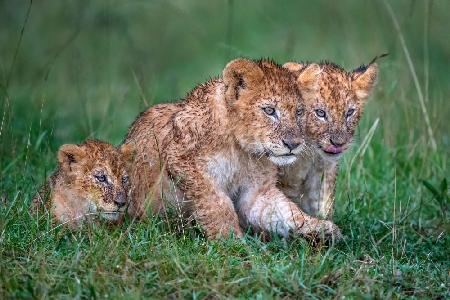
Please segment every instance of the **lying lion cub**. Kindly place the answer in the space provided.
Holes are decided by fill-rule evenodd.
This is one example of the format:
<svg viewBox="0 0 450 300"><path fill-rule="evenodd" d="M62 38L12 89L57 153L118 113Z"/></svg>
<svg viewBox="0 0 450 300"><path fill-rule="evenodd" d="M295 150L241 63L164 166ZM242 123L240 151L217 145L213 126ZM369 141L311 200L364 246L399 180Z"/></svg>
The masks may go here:
<svg viewBox="0 0 450 300"><path fill-rule="evenodd" d="M31 207L34 211L44 204L58 222L65 224L71 227L76 227L86 220L91 220L94 216L99 215L108 220L114 222L120 221L126 206L130 187L127 170L133 155L132 146L124 145L118 149L108 143L96 140L88 140L80 145L70 144L62 145L58 152L58 167L34 198ZM47 193L51 193L48 201L44 201Z"/></svg>
<svg viewBox="0 0 450 300"><path fill-rule="evenodd" d="M302 95L315 93L320 67L314 64L307 67L297 76L271 61L255 61L244 59L238 59L231 62L225 67L222 78L216 78L198 86L188 94L184 101L173 104L157 105L142 113L130 128L125 143L133 143L137 151L130 179L134 183L130 213L141 218L145 212L146 199L151 200L150 207L161 208L161 184L173 183L180 192L175 194L175 200L185 197L181 204L184 211L192 215L202 227L209 238L228 236L232 230L237 237L244 235L239 222L257 231L278 233L286 237L291 233L309 237L323 234L327 237L341 237L340 231L333 223L314 218L305 214L276 187L277 167L292 164L304 148L302 129L304 114Z"/></svg>
<svg viewBox="0 0 450 300"><path fill-rule="evenodd" d="M376 82L378 71L378 67L375 62L376 58L366 66L360 67L349 73L337 65L330 63L320 63L322 70L319 81L320 93L312 97L305 97L306 129L305 133L309 140L309 146L312 150L310 155L305 155L288 167L279 169L279 188L289 197L298 203L303 210L312 215L331 219L333 210L335 184L339 160L342 155L350 146L356 129L368 97ZM301 74L303 69L308 68L308 64L290 62L283 65L295 74Z"/></svg>

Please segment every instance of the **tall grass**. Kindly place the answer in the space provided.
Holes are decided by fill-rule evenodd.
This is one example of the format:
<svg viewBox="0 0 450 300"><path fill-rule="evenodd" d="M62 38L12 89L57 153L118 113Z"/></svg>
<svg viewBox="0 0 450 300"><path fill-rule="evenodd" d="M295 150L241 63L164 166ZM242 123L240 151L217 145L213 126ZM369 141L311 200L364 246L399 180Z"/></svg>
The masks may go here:
<svg viewBox="0 0 450 300"><path fill-rule="evenodd" d="M159 298L178 297L201 298L287 298L291 297L322 298L350 297L355 298L449 298L449 247L448 148L449 86L448 59L450 52L448 25L450 6L446 1L230 1L56 1L0 1L0 298ZM270 57L280 62L291 60L331 60L351 70L385 52L391 54L380 62L380 79L357 134L359 142L343 161L337 188L336 221L348 239L336 247L316 249L301 240L262 242L251 235L242 241L209 242L193 228L182 232L165 220L155 219L148 223L127 222L119 228L109 228L102 224L88 226L77 233L53 225L48 216L30 217L27 210L32 195L55 165L55 153L59 145L95 137L118 143L137 114L150 105L180 99L198 83L219 74L228 60L240 56L255 58Z"/></svg>

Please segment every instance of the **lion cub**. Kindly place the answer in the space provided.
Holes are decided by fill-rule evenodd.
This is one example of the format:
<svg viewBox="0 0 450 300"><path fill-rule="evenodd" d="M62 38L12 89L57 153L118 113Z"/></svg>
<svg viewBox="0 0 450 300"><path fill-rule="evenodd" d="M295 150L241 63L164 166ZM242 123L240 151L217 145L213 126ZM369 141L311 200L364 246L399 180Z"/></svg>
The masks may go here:
<svg viewBox="0 0 450 300"><path fill-rule="evenodd" d="M308 237L323 234L327 237L340 238L340 231L333 223L311 217L304 213L277 188L277 167L294 163L305 146L302 129L304 114L302 96L316 91L319 70L319 65L310 65L297 75L270 61L255 61L244 59L237 59L227 64L221 78L216 78L198 86L188 94L184 101L173 104L156 105L140 115L129 130L125 143L134 143L137 152L130 178L133 183L131 213L139 217L145 213L146 199L153 201L150 206L157 209L161 207L161 185L173 184L179 192L173 197L188 215L192 215L204 230L208 238L228 236L232 230L235 236L243 236L240 224L251 227L256 231L278 233L285 237L292 233Z"/></svg>
<svg viewBox="0 0 450 300"><path fill-rule="evenodd" d="M120 221L126 206L130 187L128 176L128 170L133 154L132 146L127 145L117 148L108 143L96 140L88 140L80 145L66 144L61 146L58 152L58 167L34 198L31 207L34 211L44 204L58 222L65 224L71 227L76 227L86 220L90 220L97 214L110 221L115 222ZM44 202L47 193L51 197Z"/></svg>
<svg viewBox="0 0 450 300"><path fill-rule="evenodd" d="M335 182L338 170L338 162L340 157L350 146L356 129L368 97L376 82L379 67L375 64L376 57L372 62L349 72L332 63L324 63L320 64L322 70L319 83L320 90L319 94L312 97L305 97L306 113L306 133L312 153L299 158L295 164L279 169L279 188L289 197L298 203L303 210L311 215L331 219L333 210ZM300 74L304 68L308 68L308 64L289 62L283 66L296 74Z"/></svg>

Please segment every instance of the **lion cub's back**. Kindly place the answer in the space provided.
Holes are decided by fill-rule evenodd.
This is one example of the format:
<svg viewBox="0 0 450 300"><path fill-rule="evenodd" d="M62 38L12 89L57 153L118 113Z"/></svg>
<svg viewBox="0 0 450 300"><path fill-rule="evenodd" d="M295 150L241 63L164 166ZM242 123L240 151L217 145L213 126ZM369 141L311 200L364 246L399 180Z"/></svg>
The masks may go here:
<svg viewBox="0 0 450 300"><path fill-rule="evenodd" d="M141 150L139 146L145 144L153 144L156 140L161 143L172 134L173 128L173 119L175 114L182 109L183 103L168 103L164 104L158 104L141 113L136 119L130 128L125 140L125 143L134 142L137 146L137 152Z"/></svg>

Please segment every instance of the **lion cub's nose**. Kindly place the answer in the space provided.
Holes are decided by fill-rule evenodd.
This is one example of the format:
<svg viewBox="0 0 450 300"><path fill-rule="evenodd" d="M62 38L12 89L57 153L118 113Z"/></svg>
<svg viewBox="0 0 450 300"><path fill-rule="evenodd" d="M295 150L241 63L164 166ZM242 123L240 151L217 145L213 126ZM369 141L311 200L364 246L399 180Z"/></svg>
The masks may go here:
<svg viewBox="0 0 450 300"><path fill-rule="evenodd" d="M335 146L338 147L340 147L344 145L345 144L345 140L341 138L330 138L330 143Z"/></svg>
<svg viewBox="0 0 450 300"><path fill-rule="evenodd" d="M114 200L114 203L120 208L126 205L126 196L124 195L119 194Z"/></svg>
<svg viewBox="0 0 450 300"><path fill-rule="evenodd" d="M121 199L119 200L115 200L114 202L118 207L122 207L126 205L126 201L125 201Z"/></svg>
<svg viewBox="0 0 450 300"><path fill-rule="evenodd" d="M297 148L300 144L298 141L299 140L291 139L282 139L283 144L290 150L293 150Z"/></svg>

